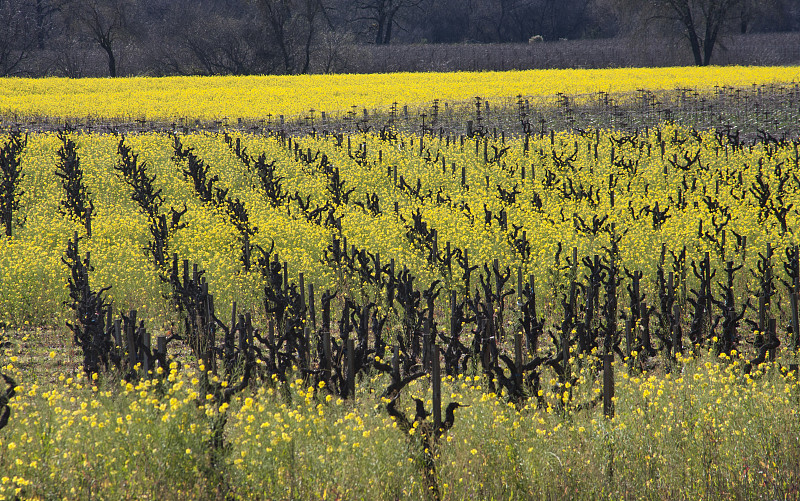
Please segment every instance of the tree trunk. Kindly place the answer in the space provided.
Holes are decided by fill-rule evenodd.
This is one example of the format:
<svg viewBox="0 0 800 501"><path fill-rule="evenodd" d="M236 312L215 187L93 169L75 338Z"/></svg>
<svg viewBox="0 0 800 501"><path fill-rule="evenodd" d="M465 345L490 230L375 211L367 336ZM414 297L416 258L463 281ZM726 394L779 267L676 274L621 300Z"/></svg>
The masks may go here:
<svg viewBox="0 0 800 501"><path fill-rule="evenodd" d="M106 53L108 61L109 77L115 78L117 75L116 59L114 54L112 45L110 41L105 41L100 43L101 46Z"/></svg>
<svg viewBox="0 0 800 501"><path fill-rule="evenodd" d="M689 30L688 36L694 58L696 66L704 66L703 57L701 50L701 48L696 31L695 31L693 25Z"/></svg>
<svg viewBox="0 0 800 501"><path fill-rule="evenodd" d="M45 15L43 3L43 0L36 0L35 7L36 18L37 40L37 47L40 51L44 49L45 39L44 29Z"/></svg>
<svg viewBox="0 0 800 501"><path fill-rule="evenodd" d="M397 5L395 6L391 6L387 12L386 11L385 20L384 35L383 44L386 45L390 44L391 40L394 21L394 18L401 6Z"/></svg>
<svg viewBox="0 0 800 501"><path fill-rule="evenodd" d="M377 28L376 37L375 41L376 45L380 45L384 44L384 31L386 20L386 16L384 12L382 7L380 7L376 16Z"/></svg>
<svg viewBox="0 0 800 501"><path fill-rule="evenodd" d="M703 65L706 66L710 64L713 49L716 41L717 35L717 27L709 31L707 28L706 35L703 46L704 54Z"/></svg>
<svg viewBox="0 0 800 501"><path fill-rule="evenodd" d="M287 46L286 39L286 35L284 30L282 26L275 28L276 40L278 44L283 60L286 73L290 74L294 73L294 63L293 58Z"/></svg>
<svg viewBox="0 0 800 501"><path fill-rule="evenodd" d="M306 74L309 72L310 62L311 47L314 34L313 18L309 18L309 23L307 36L305 45L304 50L304 62L303 67L301 73Z"/></svg>
<svg viewBox="0 0 800 501"><path fill-rule="evenodd" d="M384 31L384 38L382 43L385 45L389 45L391 40L392 33L393 15L389 15Z"/></svg>
<svg viewBox="0 0 800 501"><path fill-rule="evenodd" d="M704 66L700 42L691 12L687 6L681 16L681 21L684 25L687 31L687 35L691 47L696 66Z"/></svg>
<svg viewBox="0 0 800 501"><path fill-rule="evenodd" d="M306 74L309 72L311 51L313 41L315 34L315 20L320 13L320 9L324 9L319 2L314 1L313 3L307 4L306 19L308 23L304 51L304 61L301 73Z"/></svg>

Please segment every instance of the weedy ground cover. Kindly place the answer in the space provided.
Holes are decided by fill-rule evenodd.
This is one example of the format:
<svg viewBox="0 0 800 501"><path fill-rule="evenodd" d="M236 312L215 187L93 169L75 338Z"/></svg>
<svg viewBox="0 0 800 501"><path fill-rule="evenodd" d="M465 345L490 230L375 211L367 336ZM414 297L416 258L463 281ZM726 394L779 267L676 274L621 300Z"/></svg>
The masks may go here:
<svg viewBox="0 0 800 501"><path fill-rule="evenodd" d="M196 369L174 369L160 378L127 383L105 375L93 380L79 373L54 366L61 353L23 361L15 345L6 355L4 370L21 380L12 408L14 417L2 436L0 492L7 498L204 498L218 497L221 484L232 498L422 498L427 490L420 473L423 453L414 445L421 431L402 432L385 410L386 398L379 395L386 382L382 375L363 379L354 400L343 400L300 378L285 383L268 381L237 396L227 408L217 409L212 400L197 406L198 376ZM502 396L487 392L482 374L445 378L441 387L445 397L470 406L457 409L457 422L436 448L440 495L444 500L476 496L488 499L548 497L609 498L794 497L800 480L796 462L798 428L797 409L800 389L794 374L781 373L778 364L767 364L750 376L742 376L742 359L700 354L672 365L640 374L618 361L617 412L613 420L604 418L600 409L578 410L574 404L600 390L587 359L572 360L581 379L570 396L547 394L552 405L516 407ZM225 460L211 466L208 458L209 423L219 411L229 415ZM422 378L409 386L401 405L413 410L412 396L431 404L430 383ZM29 368L49 364L55 379L29 376Z"/></svg>

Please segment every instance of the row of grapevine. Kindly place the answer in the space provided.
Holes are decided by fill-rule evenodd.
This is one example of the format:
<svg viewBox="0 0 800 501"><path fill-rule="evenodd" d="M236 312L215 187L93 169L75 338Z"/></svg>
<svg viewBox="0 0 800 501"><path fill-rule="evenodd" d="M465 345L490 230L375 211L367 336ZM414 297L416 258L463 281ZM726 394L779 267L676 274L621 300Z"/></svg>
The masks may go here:
<svg viewBox="0 0 800 501"><path fill-rule="evenodd" d="M729 359L745 353L744 374L750 374L784 347L797 348L800 277L797 236L800 142L766 135L752 144L727 131L706 132L669 125L634 133L594 129L569 133L533 133L515 138L471 124L466 134L403 134L386 125L379 133L322 133L296 138L283 133L263 137L236 133L182 136L155 134L126 137L73 133L12 135L3 148L5 240L1 286L4 313L15 326L34 319L45 326L67 320L87 374L117 374L124 379L153 378L163 385L173 369L190 363L186 351L202 366L198 405L210 400L220 410L248 386L286 383L296 376L341 398L353 398L358 382L385 372L386 411L404 432L420 427L424 482L437 493L435 448L455 422L456 401L442 414L440 366L448 376L484 375L487 390L521 411L532 405L569 415L603 404L605 415L613 415L614 360L623 361L630 373L673 370L687 352L709 349ZM430 376L434 396L431 411L419 400L413 420L397 402L407 384ZM223 455L226 415L217 411L211 424L210 469ZM572 393L586 379L600 391L592 396ZM7 421L13 381L0 404L0 419ZM797 370L792 349L786 370Z"/></svg>

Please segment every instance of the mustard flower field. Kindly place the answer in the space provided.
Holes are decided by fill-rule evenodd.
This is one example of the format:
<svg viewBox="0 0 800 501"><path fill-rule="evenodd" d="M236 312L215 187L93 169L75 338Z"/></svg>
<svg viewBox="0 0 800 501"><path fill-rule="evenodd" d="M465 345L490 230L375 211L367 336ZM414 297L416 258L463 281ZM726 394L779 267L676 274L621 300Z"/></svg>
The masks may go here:
<svg viewBox="0 0 800 501"><path fill-rule="evenodd" d="M563 499L795 499L800 497L800 436L798 371L800 268L800 140L792 126L797 68L714 68L599 72L426 75L210 79L203 85L188 79L10 81L0 94L1 113L55 121L89 115L97 119L119 118L138 101L136 117L181 121L232 119L211 130L181 126L133 133L115 125L49 130L12 127L0 132L0 217L5 235L0 252L0 499ZM580 93L672 89L697 85L694 113L647 115L647 121L576 126ZM233 119L305 114L313 107L346 117L336 124L307 123L299 130L275 121L250 130ZM571 128L537 121L525 98L535 99L526 79L537 80ZM503 121L490 122L488 99L509 101ZM728 85L727 109L703 95L716 85ZM436 103L409 120L395 103ZM438 101L468 103L445 124ZM770 91L791 105L766 113L762 102ZM383 115L346 118L350 106L383 109ZM303 83L305 91L281 100L279 88ZM391 78L408 83L381 90Z"/></svg>
<svg viewBox="0 0 800 501"><path fill-rule="evenodd" d="M800 81L799 67L679 67L675 68L651 68L548 70L500 72L411 73L362 75L309 75L285 76L129 78L119 79L90 78L76 80L59 78L37 79L13 78L0 79L0 114L28 117L115 119L170 121L183 119L222 120L263 120L270 116L300 116L312 109L332 115L345 115L351 106L386 111L394 103L415 106L438 99L443 101L470 102L475 96L494 101L512 101L520 94L533 99L553 96L560 93L581 99L600 92L625 95L640 89L655 91L687 88L708 92L719 86L742 88L755 84L785 84Z"/></svg>

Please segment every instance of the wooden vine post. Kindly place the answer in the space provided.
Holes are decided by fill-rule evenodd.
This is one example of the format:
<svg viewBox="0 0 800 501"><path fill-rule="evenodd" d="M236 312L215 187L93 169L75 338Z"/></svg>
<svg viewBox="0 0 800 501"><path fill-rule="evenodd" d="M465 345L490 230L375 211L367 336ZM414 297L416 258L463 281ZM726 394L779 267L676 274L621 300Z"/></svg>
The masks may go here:
<svg viewBox="0 0 800 501"><path fill-rule="evenodd" d="M441 384L440 361L440 350L438 346L433 344L430 349L431 362L432 394L432 399L434 423L434 430L438 430L442 427L441 410Z"/></svg>

